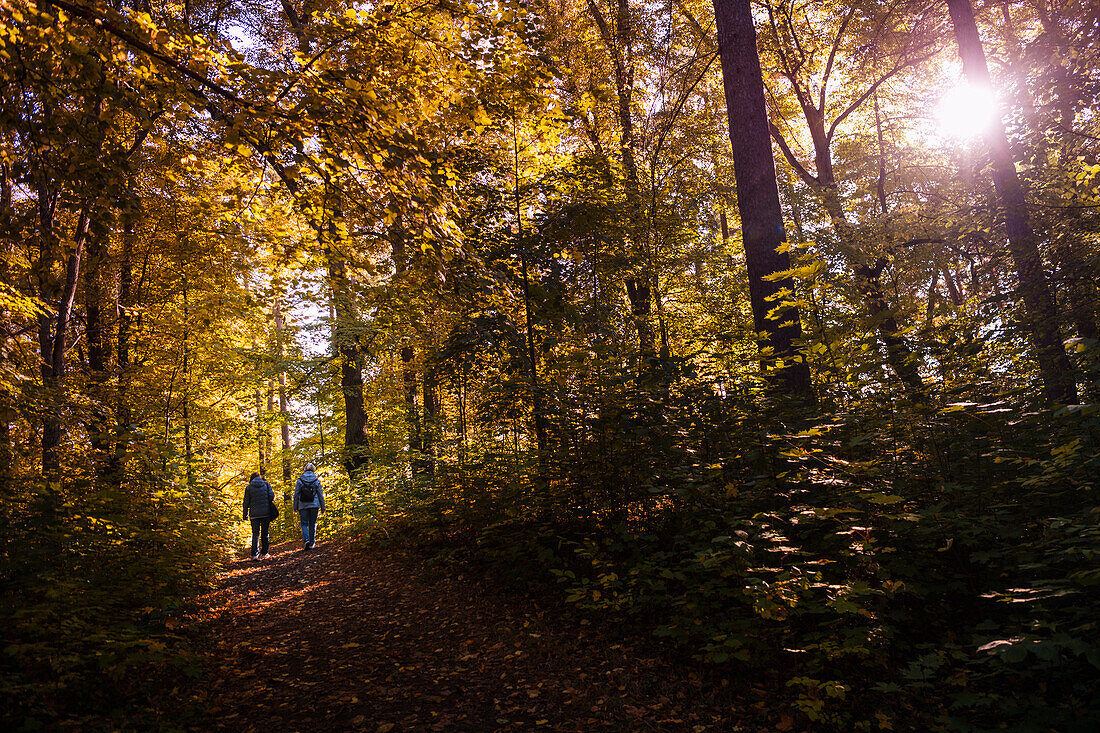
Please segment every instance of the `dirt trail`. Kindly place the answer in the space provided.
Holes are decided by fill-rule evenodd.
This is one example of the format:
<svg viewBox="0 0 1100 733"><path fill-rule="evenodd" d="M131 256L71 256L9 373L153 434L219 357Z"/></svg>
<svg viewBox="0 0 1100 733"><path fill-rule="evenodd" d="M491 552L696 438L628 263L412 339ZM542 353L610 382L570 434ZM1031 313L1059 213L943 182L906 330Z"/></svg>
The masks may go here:
<svg viewBox="0 0 1100 733"><path fill-rule="evenodd" d="M737 727L738 716L727 703L719 709L712 693L694 673L605 638L588 626L552 618L531 605L494 595L470 575L436 578L373 551L364 551L347 544L322 544L309 553L295 545L276 546L271 559L260 563L237 561L225 572L220 589L208 599L214 617L198 631L211 641L210 656L220 671L204 687L208 702L200 704L211 728L233 730L323 731L502 730L753 730L754 726Z"/></svg>

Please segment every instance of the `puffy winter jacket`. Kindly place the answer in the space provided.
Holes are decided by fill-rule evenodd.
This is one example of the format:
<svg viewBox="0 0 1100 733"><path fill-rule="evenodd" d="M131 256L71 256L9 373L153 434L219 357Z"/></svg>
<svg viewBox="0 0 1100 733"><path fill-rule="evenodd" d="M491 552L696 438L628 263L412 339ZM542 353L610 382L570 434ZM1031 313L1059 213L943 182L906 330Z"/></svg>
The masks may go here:
<svg viewBox="0 0 1100 733"><path fill-rule="evenodd" d="M269 483L260 476L251 480L245 490L243 504L243 513L245 520L250 517L256 519L269 517L271 503L274 499L274 493Z"/></svg>
<svg viewBox="0 0 1100 733"><path fill-rule="evenodd" d="M319 479L313 471L305 471L301 477L297 480L294 495L294 502L293 507L296 512L302 509L317 508L324 512L325 504L321 483ZM312 501L305 501L301 500L301 490L307 486L313 489L314 497Z"/></svg>

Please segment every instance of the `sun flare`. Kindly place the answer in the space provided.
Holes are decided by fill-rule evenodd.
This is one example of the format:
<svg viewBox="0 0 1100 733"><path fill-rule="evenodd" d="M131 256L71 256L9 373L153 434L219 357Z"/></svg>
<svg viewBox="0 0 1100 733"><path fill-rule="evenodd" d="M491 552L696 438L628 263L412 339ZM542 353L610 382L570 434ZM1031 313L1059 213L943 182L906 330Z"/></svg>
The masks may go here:
<svg viewBox="0 0 1100 733"><path fill-rule="evenodd" d="M989 88L973 86L964 83L951 89L941 97L936 107L936 118L939 129L947 136L960 139L968 139L975 138L987 132L997 115L997 99Z"/></svg>

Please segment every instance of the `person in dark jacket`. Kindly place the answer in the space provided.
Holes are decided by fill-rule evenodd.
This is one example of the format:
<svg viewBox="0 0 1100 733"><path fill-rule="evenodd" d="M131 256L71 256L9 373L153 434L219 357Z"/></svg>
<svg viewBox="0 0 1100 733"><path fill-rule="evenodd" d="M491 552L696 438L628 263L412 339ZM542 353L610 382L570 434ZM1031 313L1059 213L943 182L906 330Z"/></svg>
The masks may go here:
<svg viewBox="0 0 1100 733"><path fill-rule="evenodd" d="M251 519L252 534L251 551L252 561L268 557L270 517L271 505L274 500L274 493L269 483L258 473L252 473L250 481L245 490L243 502L243 519Z"/></svg>
<svg viewBox="0 0 1100 733"><path fill-rule="evenodd" d="M314 549L316 541L316 528L318 513L325 511L325 503L321 484L315 472L314 464L308 462L301 477L297 480L294 495L293 509L299 513L305 550Z"/></svg>

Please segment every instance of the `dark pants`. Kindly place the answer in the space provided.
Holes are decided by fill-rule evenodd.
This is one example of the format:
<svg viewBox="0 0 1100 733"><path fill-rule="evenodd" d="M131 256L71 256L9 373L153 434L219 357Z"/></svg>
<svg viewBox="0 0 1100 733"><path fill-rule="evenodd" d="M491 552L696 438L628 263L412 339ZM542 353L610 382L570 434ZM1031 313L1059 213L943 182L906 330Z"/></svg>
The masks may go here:
<svg viewBox="0 0 1100 733"><path fill-rule="evenodd" d="M307 544L314 543L316 538L316 529L319 507L313 507L299 510L303 538L303 542Z"/></svg>
<svg viewBox="0 0 1100 733"><path fill-rule="evenodd" d="M267 554L269 547L269 537L270 517L254 518L251 518L252 535L251 553L254 558L259 554ZM257 541L260 540L260 553L257 552Z"/></svg>

